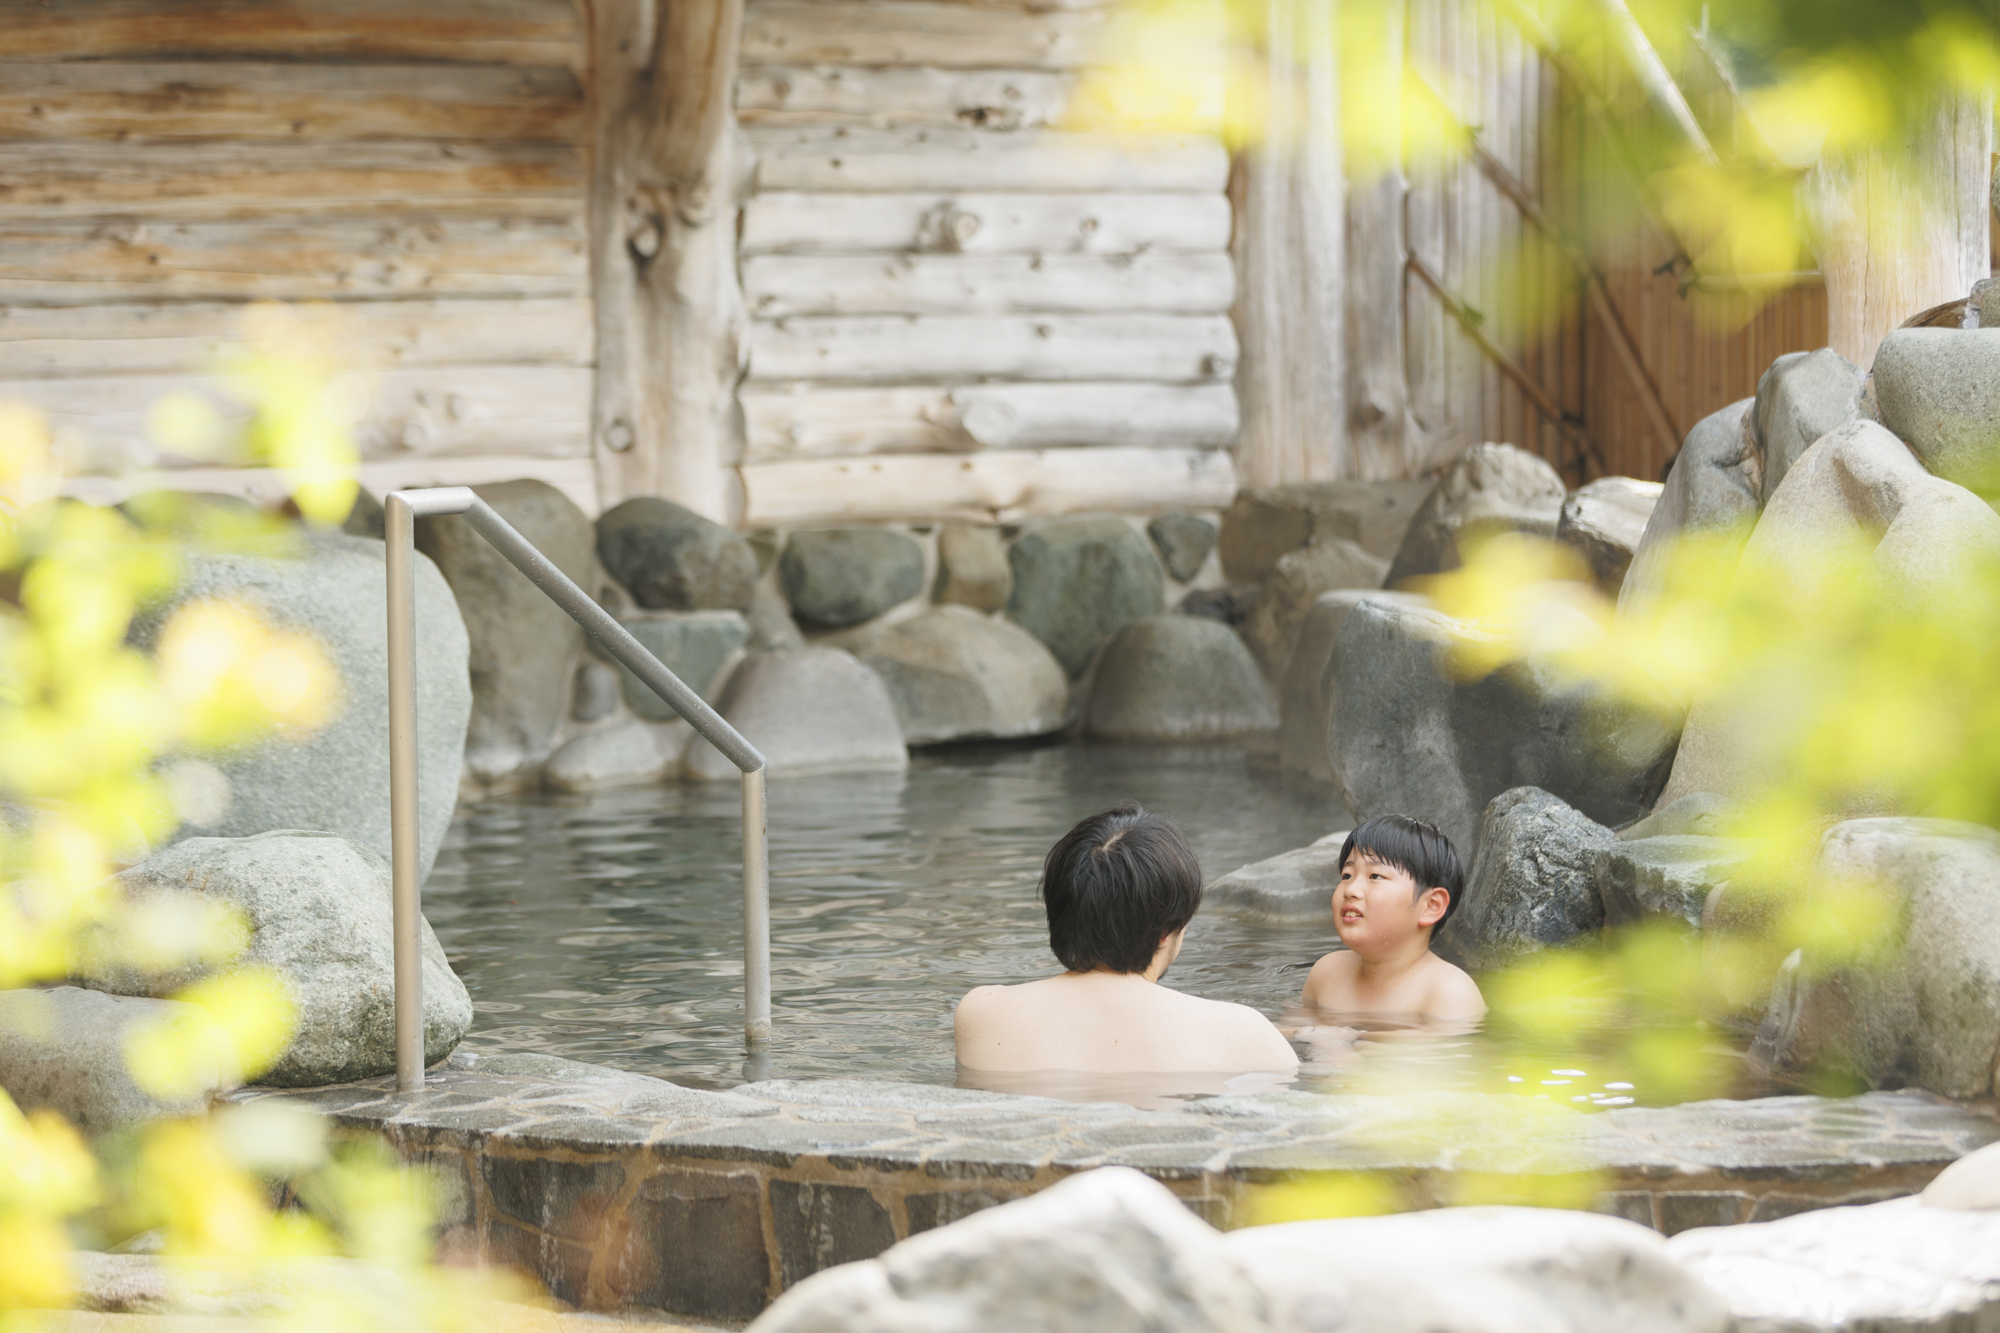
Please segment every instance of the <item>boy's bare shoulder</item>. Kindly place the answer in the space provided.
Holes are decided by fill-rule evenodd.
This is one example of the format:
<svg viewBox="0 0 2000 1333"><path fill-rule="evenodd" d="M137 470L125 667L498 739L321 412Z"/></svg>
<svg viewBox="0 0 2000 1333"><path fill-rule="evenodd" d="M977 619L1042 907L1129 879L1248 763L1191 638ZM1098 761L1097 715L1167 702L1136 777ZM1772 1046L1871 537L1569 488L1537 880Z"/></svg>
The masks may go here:
<svg viewBox="0 0 2000 1333"><path fill-rule="evenodd" d="M1304 997L1310 1001L1325 987L1350 980L1356 965L1355 955L1344 948L1326 954L1316 962L1310 970L1304 987Z"/></svg>
<svg viewBox="0 0 2000 1333"><path fill-rule="evenodd" d="M1476 982L1464 970L1432 954L1433 967L1426 1013L1430 1016L1449 1019L1476 1018L1484 1014L1487 1007Z"/></svg>

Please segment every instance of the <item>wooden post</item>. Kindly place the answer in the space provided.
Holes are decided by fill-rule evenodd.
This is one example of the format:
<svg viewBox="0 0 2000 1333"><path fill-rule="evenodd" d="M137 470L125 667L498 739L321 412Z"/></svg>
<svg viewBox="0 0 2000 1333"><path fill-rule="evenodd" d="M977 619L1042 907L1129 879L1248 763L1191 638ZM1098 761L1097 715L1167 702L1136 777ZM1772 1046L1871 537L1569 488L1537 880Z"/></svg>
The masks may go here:
<svg viewBox="0 0 2000 1333"><path fill-rule="evenodd" d="M1880 340L1912 314L1967 294L1972 283L1989 273L1991 106L1986 100L1954 95L1941 100L1933 116L1904 143L1846 158L1822 160L1803 184L1805 208L1819 237L1819 264L1827 290L1829 346L1864 371L1870 368Z"/></svg>
<svg viewBox="0 0 2000 1333"><path fill-rule="evenodd" d="M1410 408L1404 329L1406 261L1410 248L1405 235L1405 199L1409 186L1403 170L1399 96L1373 97L1371 105L1355 105L1354 90L1346 89L1348 124L1368 123L1375 151L1365 160L1357 153L1349 163L1346 245L1346 335L1348 419L1352 475L1365 480L1399 479L1417 471L1425 451ZM1403 5L1400 0L1382 0L1373 13L1381 23L1366 30L1372 50L1342 52L1350 71L1369 63L1391 73L1385 81L1396 94L1405 63Z"/></svg>
<svg viewBox="0 0 2000 1333"><path fill-rule="evenodd" d="M1332 0L1261 0L1263 71L1268 92L1260 140L1236 157L1230 186L1235 215L1234 247L1241 284L1234 314L1240 346L1237 380L1243 423L1236 450L1236 472L1244 487L1324 479L1351 473L1345 448L1346 396L1342 286L1344 235L1343 185Z"/></svg>
<svg viewBox="0 0 2000 1333"><path fill-rule="evenodd" d="M741 425L733 394L745 362L745 323L734 252L741 152L733 111L733 90L743 18L743 0L596 0L592 7L596 146L592 225L597 341L594 440L601 496L607 506L635 495L664 495L719 521L730 522L741 507L740 487L729 484L741 452Z"/></svg>

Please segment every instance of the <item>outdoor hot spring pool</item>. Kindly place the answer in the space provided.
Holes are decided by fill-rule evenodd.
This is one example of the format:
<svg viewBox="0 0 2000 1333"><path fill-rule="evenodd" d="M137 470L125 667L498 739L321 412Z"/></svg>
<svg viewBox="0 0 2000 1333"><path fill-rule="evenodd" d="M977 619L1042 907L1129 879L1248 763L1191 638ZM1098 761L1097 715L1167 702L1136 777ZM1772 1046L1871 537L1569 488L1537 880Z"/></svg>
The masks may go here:
<svg viewBox="0 0 2000 1333"><path fill-rule="evenodd" d="M775 1038L767 1067L747 1069L742 1044L739 794L735 783L624 790L585 797L533 795L462 804L425 891L425 911L476 1004L472 1051L539 1051L716 1088L756 1078L892 1078L954 1084L951 1014L958 997L975 985L1033 979L1055 971L1035 887L1045 850L1081 816L1132 799L1182 824L1210 879L1352 824L1334 797L1255 770L1240 749L1064 745L919 752L906 774L857 774L772 781L769 817ZM1644 1091L1581 1055L1511 1052L1479 1036L1361 1043L1362 1054L1308 1064L1306 1085L1351 1083L1355 1069L1392 1070L1427 1087L1510 1089L1567 1101L1623 1104ZM1165 984L1281 1017L1298 994L1308 966L1338 942L1332 923L1277 925L1204 910ZM1014 1090L1118 1095L1118 1089L1021 1086Z"/></svg>

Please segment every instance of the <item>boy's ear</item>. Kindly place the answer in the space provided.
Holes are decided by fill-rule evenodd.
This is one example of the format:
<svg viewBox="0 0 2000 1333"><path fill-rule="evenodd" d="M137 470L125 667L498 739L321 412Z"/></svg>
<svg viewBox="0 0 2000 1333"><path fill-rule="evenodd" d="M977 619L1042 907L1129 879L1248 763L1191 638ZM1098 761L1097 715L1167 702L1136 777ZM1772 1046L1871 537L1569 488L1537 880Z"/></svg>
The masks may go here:
<svg viewBox="0 0 2000 1333"><path fill-rule="evenodd" d="M1443 918L1450 904L1450 891L1440 886L1427 889L1419 898L1417 920L1420 926L1433 927Z"/></svg>

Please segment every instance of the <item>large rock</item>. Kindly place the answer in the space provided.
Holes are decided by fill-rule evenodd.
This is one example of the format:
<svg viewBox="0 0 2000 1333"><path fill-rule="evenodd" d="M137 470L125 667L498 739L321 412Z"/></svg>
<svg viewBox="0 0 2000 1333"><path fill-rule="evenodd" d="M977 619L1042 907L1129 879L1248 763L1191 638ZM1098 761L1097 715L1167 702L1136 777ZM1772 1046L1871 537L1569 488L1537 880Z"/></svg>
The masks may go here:
<svg viewBox="0 0 2000 1333"><path fill-rule="evenodd" d="M1537 786L1599 823L1612 827L1636 819L1652 806L1674 754L1675 734L1664 699L1648 709L1607 695L1537 657L1515 662L1477 680L1460 680L1447 662L1455 643L1477 646L1490 640L1485 631L1439 612L1370 598L1350 610L1337 635L1329 666L1329 761L1337 791L1356 818L1399 811L1436 822L1470 862L1476 849L1480 819L1489 802L1512 787ZM1549 612L1574 617L1578 636L1591 631L1594 621L1554 606Z"/></svg>
<svg viewBox="0 0 2000 1333"><path fill-rule="evenodd" d="M1472 971L1503 968L1542 950L1563 945L1601 930L1606 915L1592 874L1602 850L1617 844L1611 830L1589 819L1545 791L1526 786L1502 793L1488 805L1466 882L1463 901L1438 934L1434 946L1440 955Z"/></svg>
<svg viewBox="0 0 2000 1333"><path fill-rule="evenodd" d="M277 626L308 632L325 648L340 678L340 708L330 723L300 740L277 738L212 760L229 781L227 810L198 829L184 826L175 836L242 837L278 829L310 829L351 837L386 858L390 852L387 709L386 581L383 542L344 535L312 535L302 538L298 558L266 558L189 549L184 552L180 585L170 598L135 619L130 637L137 647L150 651L175 608L202 598L246 600ZM419 552L415 564L417 750L420 773L418 811L420 872L427 877L456 804L472 698L468 675L468 636L451 590L433 563Z"/></svg>
<svg viewBox="0 0 2000 1333"><path fill-rule="evenodd" d="M1195 1216L1163 1186L1131 1169L1111 1167L1072 1177L1038 1193L911 1237L873 1259L821 1271L790 1289L750 1326L755 1333L1122 1333L1261 1333L1268 1328L1263 1300L1225 1249L1225 1238Z"/></svg>
<svg viewBox="0 0 2000 1333"><path fill-rule="evenodd" d="M1645 818L1618 830L1619 840L1630 841L1684 835L1725 838L1735 831L1740 809L1736 803L1714 793L1690 793L1671 802L1663 804Z"/></svg>
<svg viewBox="0 0 2000 1333"><path fill-rule="evenodd" d="M526 774L548 754L567 704L568 668L583 640L582 629L460 516L418 518L415 544L435 562L455 595L468 633L472 707L466 742L466 765L482 783L503 783ZM541 481L522 480L474 487L474 491L568 577L586 590L593 587L594 535L589 519L563 493Z"/></svg>
<svg viewBox="0 0 2000 1333"><path fill-rule="evenodd" d="M1412 518L1433 487L1426 480L1385 482L1313 482L1242 490L1222 516L1218 545L1224 574L1232 583L1262 583L1282 556L1318 541L1351 540L1382 560L1392 559L1401 545Z"/></svg>
<svg viewBox="0 0 2000 1333"><path fill-rule="evenodd" d="M806 642L780 592L760 582L746 613L750 634L747 646L753 651L772 651L805 647Z"/></svg>
<svg viewBox="0 0 2000 1333"><path fill-rule="evenodd" d="M1082 676L1101 647L1133 621L1157 614L1163 609L1164 574L1146 539L1117 517L1056 519L1035 526L1018 538L1008 553L1013 582L1006 615L1044 642L1072 681Z"/></svg>
<svg viewBox="0 0 2000 1333"><path fill-rule="evenodd" d="M1662 484L1625 477L1605 477L1589 484L1564 499L1555 535L1557 541L1575 548L1586 560L1598 585L1610 596L1617 596L1663 490Z"/></svg>
<svg viewBox="0 0 2000 1333"><path fill-rule="evenodd" d="M946 527L938 533L938 573L932 597L939 603L964 605L981 612L999 611L1006 605L1011 592L1013 575L1009 566L1007 545L997 528L982 526L978 527Z"/></svg>
<svg viewBox="0 0 2000 1333"><path fill-rule="evenodd" d="M1392 587L1409 578L1455 569L1461 565L1461 543L1484 534L1512 531L1553 539L1567 489L1557 472L1541 458L1509 444L1483 443L1472 446L1446 469L1411 521L1385 581Z"/></svg>
<svg viewBox="0 0 2000 1333"><path fill-rule="evenodd" d="M1916 1197L1865 1205L1819 1209L1763 1224L1698 1228L1666 1241L1668 1255L1728 1305L1733 1329L1746 1333L1949 1333L1992 1328L2000 1318L2000 1213L1960 1211L1929 1206Z"/></svg>
<svg viewBox="0 0 2000 1333"><path fill-rule="evenodd" d="M1817 351L1786 354L1776 358L1760 379L1751 418L1762 461L1762 497L1767 502L1805 451L1829 432L1858 419L1864 374L1829 347Z"/></svg>
<svg viewBox="0 0 2000 1333"><path fill-rule="evenodd" d="M692 732L686 723L661 725L629 720L570 738L552 754L543 769L544 785L558 792L579 793L659 783L678 773L680 758Z"/></svg>
<svg viewBox="0 0 2000 1333"><path fill-rule="evenodd" d="M1336 538L1319 541L1280 557L1265 580L1242 633L1269 677L1283 681L1307 614L1320 594L1343 589L1380 590L1389 563L1350 541Z"/></svg>
<svg viewBox="0 0 2000 1333"><path fill-rule="evenodd" d="M1599 850L1594 872L1608 925L1621 926L1648 920L1667 920L1693 931L1702 927L1707 899L1753 853L1753 845L1742 839L1682 834L1617 841Z"/></svg>
<svg viewBox="0 0 2000 1333"><path fill-rule="evenodd" d="M1542 1208L1456 1207L1386 1216L1291 1223L1234 1230L1224 1237L1224 1247L1268 1303L1271 1329L1292 1333L1580 1333L1586 1330L1626 1333L1722 1333L1730 1327L1725 1303L1686 1270L1656 1232L1635 1223L1599 1214Z"/></svg>
<svg viewBox="0 0 2000 1333"><path fill-rule="evenodd" d="M1204 887L1203 908L1226 908L1253 917L1276 921L1328 921L1332 915L1332 895L1338 884L1341 867L1340 853L1349 831L1332 833L1307 846L1239 868Z"/></svg>
<svg viewBox="0 0 2000 1333"><path fill-rule="evenodd" d="M0 1086L22 1111L50 1108L90 1136L153 1120L200 1114L214 1095L241 1082L200 1036L212 1022L197 1006L168 1000L121 996L66 986L46 989L0 991ZM148 1030L158 1030L183 1050L206 1053L208 1063L191 1071L191 1086L161 1094L140 1088L126 1063L126 1042ZM176 1028L186 1029L188 1036L168 1035Z"/></svg>
<svg viewBox="0 0 2000 1333"><path fill-rule="evenodd" d="M599 517L596 526L596 551L605 569L626 588L641 607L654 610L744 610L749 607L758 573L756 558L747 542L733 532L673 502L657 497L639 497L623 502Z"/></svg>
<svg viewBox="0 0 2000 1333"><path fill-rule="evenodd" d="M1186 583L1194 578L1216 545L1217 527L1199 516L1178 512L1171 512L1156 517L1147 524L1147 532L1170 576L1177 582Z"/></svg>
<svg viewBox="0 0 2000 1333"><path fill-rule="evenodd" d="M1329 670L1334 640L1348 613L1363 600L1378 600L1410 606L1428 606L1428 600L1419 595L1362 589L1345 589L1318 595L1304 617L1279 690L1279 768L1286 773L1324 783L1333 781L1328 761L1328 738L1336 681Z"/></svg>
<svg viewBox="0 0 2000 1333"><path fill-rule="evenodd" d="M1769 602L1775 591L1808 605L1833 555L1863 544L1874 549L1870 571L1876 589L1888 605L1910 614L1955 615L1966 593L1965 572L2000 558L2000 517L1974 493L1928 473L1903 443L1878 424L1863 421L1841 427L1812 446L1792 468L1753 531L1735 572L1733 589ZM1703 791L1739 799L1786 775L1788 761L1769 722L1765 700L1698 696L1693 702L1663 800Z"/></svg>
<svg viewBox="0 0 2000 1333"><path fill-rule="evenodd" d="M835 628L858 624L918 595L924 587L924 557L921 545L908 534L881 528L843 528L793 533L778 561L780 582L794 615L807 625Z"/></svg>
<svg viewBox="0 0 2000 1333"><path fill-rule="evenodd" d="M283 1086L316 1086L378 1076L394 1070L394 993L391 877L387 861L362 844L324 832L276 831L245 838L194 838L180 843L117 876L128 901L141 904L158 897L220 900L241 913L249 931L249 945L235 963L270 967L287 982L297 1009L297 1027L286 1053L257 1081ZM448 1055L472 1024L471 1002L426 921L422 926L425 1062L434 1062ZM78 979L85 986L117 994L168 997L208 973L210 966L195 962L163 971L141 971L87 946L82 952Z"/></svg>
<svg viewBox="0 0 2000 1333"><path fill-rule="evenodd" d="M1721 534L1735 533L1738 547L1756 520L1762 497L1762 463L1752 425L1753 399L1743 399L1702 419L1689 433L1670 470L1618 592L1620 613L1636 613L1651 608L1668 589L1673 560L1682 538L1707 533L1714 540L1723 540Z"/></svg>
<svg viewBox="0 0 2000 1333"><path fill-rule="evenodd" d="M1932 473L1989 496L2000 490L2000 327L1969 330L1905 329L1889 333L1879 346L1873 368L1874 386L1883 424L1903 440Z"/></svg>
<svg viewBox="0 0 2000 1333"><path fill-rule="evenodd" d="M716 709L764 754L772 777L820 773L901 770L909 763L893 703L881 678L848 653L835 648L817 647L750 655L741 662L721 692ZM707 741L696 736L683 759L683 772L690 779L708 781L737 778L739 770Z"/></svg>
<svg viewBox="0 0 2000 1333"><path fill-rule="evenodd" d="M1860 957L1820 956L1808 947L1777 987L1753 1048L1753 1058L1781 1081L1813 1085L1826 1078L1858 1080L1872 1087L1918 1086L1952 1097L1990 1096L2000 1049L2000 833L1978 826L1938 820L1868 818L1835 825L1822 841L1820 859L1795 910L1812 918L1854 908L1854 892L1879 894L1887 925L1870 916L1849 926L1865 928L1872 938Z"/></svg>
<svg viewBox="0 0 2000 1333"><path fill-rule="evenodd" d="M1255 661L1239 637L1224 624L1201 617L1162 614L1127 625L1106 648L1093 681L1085 714L1085 731L1099 738L1134 741L1171 741L1222 738L1269 730L1277 726L1277 709Z"/></svg>
<svg viewBox="0 0 2000 1333"><path fill-rule="evenodd" d="M724 672L751 636L747 618L733 610L700 612L639 614L620 617L620 624L671 671L706 700L713 702ZM639 717L653 721L671 721L679 715L622 663L614 661L627 706ZM608 657L601 645L592 640L592 651Z"/></svg>
<svg viewBox="0 0 2000 1333"><path fill-rule="evenodd" d="M972 738L1003 738L1041 735L1063 728L1069 687L1062 668L1038 639L1008 621L993 619L961 606L942 606L890 625L866 629L840 642L886 682L906 745L920 745Z"/></svg>

